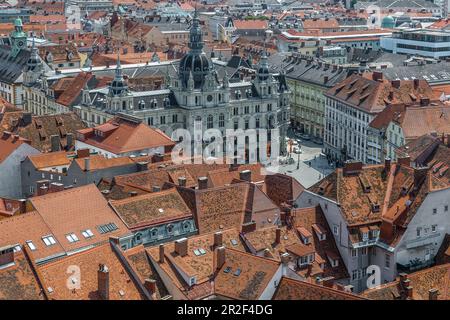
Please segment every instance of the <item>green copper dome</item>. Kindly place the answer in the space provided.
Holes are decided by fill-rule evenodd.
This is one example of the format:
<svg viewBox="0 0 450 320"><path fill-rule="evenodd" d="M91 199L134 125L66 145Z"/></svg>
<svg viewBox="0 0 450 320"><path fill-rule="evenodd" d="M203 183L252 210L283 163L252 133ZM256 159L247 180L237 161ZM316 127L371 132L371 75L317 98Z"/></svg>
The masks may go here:
<svg viewBox="0 0 450 320"><path fill-rule="evenodd" d="M21 18L17 18L16 20L15 18L14 25L16 27L23 27L22 21Z"/></svg>
<svg viewBox="0 0 450 320"><path fill-rule="evenodd" d="M384 28L389 28L391 29L395 27L395 21L393 17L391 16L387 16L382 19L381 27Z"/></svg>

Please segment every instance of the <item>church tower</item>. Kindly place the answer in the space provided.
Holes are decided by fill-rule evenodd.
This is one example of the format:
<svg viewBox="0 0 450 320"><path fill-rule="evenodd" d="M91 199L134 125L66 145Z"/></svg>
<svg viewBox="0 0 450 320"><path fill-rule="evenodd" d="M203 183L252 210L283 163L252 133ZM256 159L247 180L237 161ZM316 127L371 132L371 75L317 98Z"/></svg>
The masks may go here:
<svg viewBox="0 0 450 320"><path fill-rule="evenodd" d="M132 102L132 96L128 88L128 86L123 76L122 71L120 60L120 56L118 52L116 68L115 72L115 76L113 80L109 86L107 97L107 106L109 110L116 112L128 112L132 111L133 107Z"/></svg>
<svg viewBox="0 0 450 320"><path fill-rule="evenodd" d="M28 48L27 47L27 36L25 32L23 30L23 26L21 18L17 18L14 22L14 30L10 35L11 46L12 46L11 56L15 58L18 54L19 54L20 50Z"/></svg>

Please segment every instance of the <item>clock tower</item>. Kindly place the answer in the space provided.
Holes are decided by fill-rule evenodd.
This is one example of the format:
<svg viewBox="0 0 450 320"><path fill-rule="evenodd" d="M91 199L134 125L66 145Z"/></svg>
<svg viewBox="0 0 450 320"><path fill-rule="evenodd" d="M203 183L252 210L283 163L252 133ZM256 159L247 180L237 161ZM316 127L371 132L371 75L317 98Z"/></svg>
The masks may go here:
<svg viewBox="0 0 450 320"><path fill-rule="evenodd" d="M26 49L27 47L27 36L25 32L23 30L23 26L21 18L17 18L14 22L14 26L15 30L11 33L10 37L12 49L11 54L14 58L15 57L17 56L21 49Z"/></svg>

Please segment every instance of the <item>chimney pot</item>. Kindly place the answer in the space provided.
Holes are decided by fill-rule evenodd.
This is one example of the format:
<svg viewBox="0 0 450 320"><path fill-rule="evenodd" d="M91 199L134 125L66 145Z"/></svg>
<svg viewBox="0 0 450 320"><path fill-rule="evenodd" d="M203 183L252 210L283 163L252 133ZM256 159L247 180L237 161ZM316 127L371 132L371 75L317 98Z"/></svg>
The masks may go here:
<svg viewBox="0 0 450 320"><path fill-rule="evenodd" d="M240 177L240 180L247 181L247 182L251 182L251 172L252 174L251 170L244 170L239 173Z"/></svg>
<svg viewBox="0 0 450 320"><path fill-rule="evenodd" d="M388 173L390 172L391 166L391 159L389 158L385 158L385 172Z"/></svg>
<svg viewBox="0 0 450 320"><path fill-rule="evenodd" d="M221 231L217 231L219 232L214 233L214 247L221 247L223 244L223 233Z"/></svg>
<svg viewBox="0 0 450 320"><path fill-rule="evenodd" d="M276 229L276 238L275 240L276 244L280 244L281 240L281 230L278 226Z"/></svg>
<svg viewBox="0 0 450 320"><path fill-rule="evenodd" d="M185 187L186 185L186 177L182 176L183 177L179 177L178 180L179 186Z"/></svg>
<svg viewBox="0 0 450 320"><path fill-rule="evenodd" d="M145 279L144 286L149 292L152 296L155 292L156 294L156 280L152 279Z"/></svg>
<svg viewBox="0 0 450 320"><path fill-rule="evenodd" d="M429 300L436 300L438 299L439 291L438 289L433 288L429 290Z"/></svg>
<svg viewBox="0 0 450 320"><path fill-rule="evenodd" d="M208 179L208 178L204 176L205 177L199 177L198 180L198 189L203 190L203 189L207 189Z"/></svg>
<svg viewBox="0 0 450 320"><path fill-rule="evenodd" d="M406 293L408 298L413 298L413 287L411 286L407 286L406 289Z"/></svg>
<svg viewBox="0 0 450 320"><path fill-rule="evenodd" d="M175 252L179 255L183 257L187 255L188 245L188 239L186 238L182 238L175 241Z"/></svg>
<svg viewBox="0 0 450 320"><path fill-rule="evenodd" d="M214 252L215 252L215 269L217 270L221 268L225 263L225 247L223 246L216 248Z"/></svg>
<svg viewBox="0 0 450 320"><path fill-rule="evenodd" d="M98 293L101 298L105 300L109 300L109 271L107 266L103 264L99 264L98 275Z"/></svg>
<svg viewBox="0 0 450 320"><path fill-rule="evenodd" d="M90 171L90 158L89 156L85 158L84 159L84 167L85 165L84 171Z"/></svg>
<svg viewBox="0 0 450 320"><path fill-rule="evenodd" d="M164 263L165 257L165 251L164 244L160 244L159 247L159 261L160 263Z"/></svg>

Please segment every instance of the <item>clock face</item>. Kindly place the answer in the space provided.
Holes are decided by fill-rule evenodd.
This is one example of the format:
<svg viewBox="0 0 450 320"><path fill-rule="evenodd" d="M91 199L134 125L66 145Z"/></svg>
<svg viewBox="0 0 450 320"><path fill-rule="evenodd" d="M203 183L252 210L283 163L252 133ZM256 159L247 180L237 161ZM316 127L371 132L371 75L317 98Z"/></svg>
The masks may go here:
<svg viewBox="0 0 450 320"><path fill-rule="evenodd" d="M18 47L22 48L22 46L23 48L25 44L23 40L19 40L17 43Z"/></svg>

